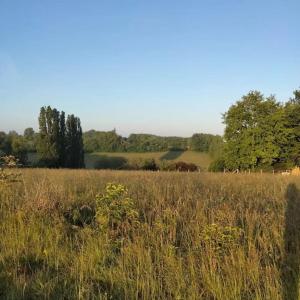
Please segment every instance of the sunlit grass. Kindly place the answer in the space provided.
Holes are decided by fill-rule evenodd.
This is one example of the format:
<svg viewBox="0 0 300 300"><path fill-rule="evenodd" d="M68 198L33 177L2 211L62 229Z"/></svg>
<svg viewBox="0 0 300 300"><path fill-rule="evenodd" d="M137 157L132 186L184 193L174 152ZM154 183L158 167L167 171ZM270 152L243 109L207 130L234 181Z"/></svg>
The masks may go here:
<svg viewBox="0 0 300 300"><path fill-rule="evenodd" d="M285 224L286 190L291 181L300 185L300 178L268 174L263 175L178 173L124 171L63 170L23 169L21 181L9 186L0 186L0 298L7 299L212 299L281 299L282 285L280 277L284 252L283 234ZM96 199L105 192L105 186L110 182L127 186L129 198L133 200L138 216L138 222L128 230L123 230L117 236L115 225L104 230L98 227L97 222L76 227L65 219L64 214L68 209L85 205L97 210ZM132 223L125 223L127 228Z"/></svg>

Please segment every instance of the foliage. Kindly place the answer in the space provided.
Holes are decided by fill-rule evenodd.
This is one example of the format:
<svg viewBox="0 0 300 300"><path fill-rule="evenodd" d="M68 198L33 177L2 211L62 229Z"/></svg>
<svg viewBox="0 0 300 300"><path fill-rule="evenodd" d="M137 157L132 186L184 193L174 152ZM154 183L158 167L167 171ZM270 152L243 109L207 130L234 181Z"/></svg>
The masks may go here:
<svg viewBox="0 0 300 300"><path fill-rule="evenodd" d="M153 152L158 151L179 150L187 150L187 145L188 139L179 137L164 137L148 134L131 134L126 140L127 145L126 149L130 152Z"/></svg>
<svg viewBox="0 0 300 300"><path fill-rule="evenodd" d="M156 163L154 159L152 158L148 159L145 159L142 164L141 168L142 170L157 171L159 168Z"/></svg>
<svg viewBox="0 0 300 300"><path fill-rule="evenodd" d="M128 138L123 137L117 134L115 130L106 132L100 131L91 130L83 133L84 147L85 152L150 152L173 151L182 151L187 150L189 142L189 138L175 137L164 137L155 135L147 134L130 134Z"/></svg>
<svg viewBox="0 0 300 300"><path fill-rule="evenodd" d="M110 230L114 236L122 235L129 232L132 229L130 228L135 226L139 223L138 219L139 215L133 200L127 196L128 191L126 187L120 184L109 183L106 187L106 193L102 195L98 195L96 199L96 220L102 230Z"/></svg>
<svg viewBox="0 0 300 300"><path fill-rule="evenodd" d="M84 168L84 155L83 144L81 124L79 118L73 115L69 115L66 122L65 141L65 166L69 168Z"/></svg>
<svg viewBox="0 0 300 300"><path fill-rule="evenodd" d="M216 159L211 162L209 166L208 170L212 172L220 172L225 171L223 170L227 167L226 166L224 158L220 157Z"/></svg>
<svg viewBox="0 0 300 300"><path fill-rule="evenodd" d="M294 93L294 97L287 102L284 108L285 110L285 115L286 121L285 125L291 136L290 137L289 144L286 150L286 155L293 164L299 166L300 164L300 90L296 90Z"/></svg>
<svg viewBox="0 0 300 300"><path fill-rule="evenodd" d="M198 167L194 164L192 163L188 163L180 161L179 161L170 165L168 170L172 171L187 172L194 172L198 171Z"/></svg>
<svg viewBox="0 0 300 300"><path fill-rule="evenodd" d="M227 169L246 169L261 168L274 165L279 162L287 160L287 153L291 136L291 132L286 126L285 111L281 104L272 96L265 98L260 92L252 91L235 104L231 106L229 110L224 114L224 122L226 126L224 138L226 142L224 150L224 156Z"/></svg>
<svg viewBox="0 0 300 300"><path fill-rule="evenodd" d="M222 139L220 136L216 135L200 133L195 133L197 134L193 134L190 140L190 149L195 151L206 152L210 152L212 153L218 149L215 149L217 145L222 143Z"/></svg>
<svg viewBox="0 0 300 300"><path fill-rule="evenodd" d="M188 150L186 151L175 151L174 155L172 152L174 151L163 152L126 152L108 153L110 152L99 153L85 154L85 160L86 168L91 169L95 168L98 169L116 169L137 170L141 170L145 160L149 160L154 159L156 164L160 170L170 170L170 167L174 162L183 161L187 163L192 163L202 170L207 170L209 165L212 160L209 154L201 152Z"/></svg>
<svg viewBox="0 0 300 300"><path fill-rule="evenodd" d="M202 242L202 246L207 247L213 250L216 254L221 255L229 252L234 246L238 246L241 240L243 231L239 227L226 226L222 226L218 224L213 223L205 226L200 235Z"/></svg>
<svg viewBox="0 0 300 300"><path fill-rule="evenodd" d="M80 168L84 167L84 158L82 134L80 119L70 114L65 122L65 113L49 107L42 107L40 111L39 120L39 128L40 128L38 144L37 148L40 160L40 165L48 167L57 167Z"/></svg>
<svg viewBox="0 0 300 300"><path fill-rule="evenodd" d="M30 152L30 147L27 143L27 139L21 135L20 135L14 131L10 131L7 135L5 132L0 132L0 154L2 151L2 155L11 155L15 156L19 159L20 163L25 164L27 163L27 154L29 150Z"/></svg>
<svg viewBox="0 0 300 300"><path fill-rule="evenodd" d="M91 225L93 222L95 218L95 211L88 205L82 205L79 207L75 205L64 212L63 214L66 220L72 225L76 226L83 227L87 225Z"/></svg>
<svg viewBox="0 0 300 300"><path fill-rule="evenodd" d="M121 152L125 150L125 142L123 138L119 135L117 134L115 130L106 132L102 131L99 131L92 130L85 132L83 135L84 151L88 153L91 152L116 152L121 151Z"/></svg>

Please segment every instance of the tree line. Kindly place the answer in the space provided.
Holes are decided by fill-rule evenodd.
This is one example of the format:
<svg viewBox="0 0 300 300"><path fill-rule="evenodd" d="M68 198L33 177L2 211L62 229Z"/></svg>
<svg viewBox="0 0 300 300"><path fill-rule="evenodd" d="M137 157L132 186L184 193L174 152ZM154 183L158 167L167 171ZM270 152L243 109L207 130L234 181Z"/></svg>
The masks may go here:
<svg viewBox="0 0 300 300"><path fill-rule="evenodd" d="M123 137L117 134L115 130L106 132L92 130L82 133L80 119L71 114L65 119L65 113L49 107L41 107L39 121L39 132L35 133L32 128L27 128L22 136L13 131L8 133L0 132L0 156L12 154L19 158L22 163L26 163L27 154L31 152L38 152L40 166L53 167L79 168L84 167L84 152L138 152L171 151L175 150L184 151L188 149L196 151L208 152L214 159L210 167L211 171L257 169L271 170L276 169L289 169L300 165L300 90L296 90L291 98L284 102L279 102L274 95L266 97L259 91L251 91L233 104L223 116L225 127L224 135L220 136L208 134L198 133L189 138L177 137L164 137L147 134L132 134L128 137Z"/></svg>
<svg viewBox="0 0 300 300"><path fill-rule="evenodd" d="M21 135L14 131L10 131L7 135L5 132L0 132L0 157L6 155L12 155L19 159L20 163L24 165L33 164L28 161L28 154L37 153L38 160L35 164L40 167L61 168L84 168L84 155L82 131L80 119L72 114L65 117L65 113L49 106L41 108L38 120L39 122L39 132L37 133L31 128L26 128L23 135Z"/></svg>
<svg viewBox="0 0 300 300"><path fill-rule="evenodd" d="M149 134L130 134L127 138L117 134L116 130L108 131L100 131L92 130L82 133L79 119L73 115L69 115L65 121L65 113L49 107L41 107L39 118L39 132L35 132L32 128L25 128L23 135L11 130L10 133L0 132L0 156L7 155L13 155L17 157L23 165L32 164L32 158L33 154L37 153L38 159L36 165L42 167L70 167L75 168L83 166L83 153L102 152L152 152L181 151L190 150L209 153L213 157L217 156L223 142L222 137L210 134L198 133L189 138L179 137L166 137Z"/></svg>
<svg viewBox="0 0 300 300"><path fill-rule="evenodd" d="M123 137L117 134L115 130L106 132L91 130L83 133L84 149L86 153L93 152L153 152L176 151L181 151L190 150L203 152L207 152L213 154L217 152L217 148L222 144L222 136L200 133L195 134L191 137L186 138L182 137L170 136L165 137L149 134L131 134L127 137Z"/></svg>

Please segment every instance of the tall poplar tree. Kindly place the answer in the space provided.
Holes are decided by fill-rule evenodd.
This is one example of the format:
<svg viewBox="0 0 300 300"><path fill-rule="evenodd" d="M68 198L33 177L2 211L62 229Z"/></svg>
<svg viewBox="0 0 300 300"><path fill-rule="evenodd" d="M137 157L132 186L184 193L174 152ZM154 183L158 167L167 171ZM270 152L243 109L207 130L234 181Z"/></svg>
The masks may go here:
<svg viewBox="0 0 300 300"><path fill-rule="evenodd" d="M80 119L72 114L67 117L66 126L66 167L71 168L83 168L84 166L84 154L83 147L82 130L81 126Z"/></svg>
<svg viewBox="0 0 300 300"><path fill-rule="evenodd" d="M48 167L57 167L80 168L84 167L84 158L82 134L80 119L72 115L68 116L67 121L65 119L65 113L49 107L42 107L40 111L39 122L40 133L39 134L38 151L41 164Z"/></svg>

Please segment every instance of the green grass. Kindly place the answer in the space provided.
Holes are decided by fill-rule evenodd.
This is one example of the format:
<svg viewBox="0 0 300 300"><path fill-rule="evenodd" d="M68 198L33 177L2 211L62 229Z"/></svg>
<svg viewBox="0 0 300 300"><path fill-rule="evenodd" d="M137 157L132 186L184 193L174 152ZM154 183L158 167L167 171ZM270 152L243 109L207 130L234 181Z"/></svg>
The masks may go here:
<svg viewBox="0 0 300 300"><path fill-rule="evenodd" d="M203 170L207 170L208 167L211 161L210 154L193 151L168 151L166 152L157 152L135 153L123 153L125 152L111 153L102 152L87 154L86 153L85 157L86 168L94 168L94 164L101 156L105 156L112 159L117 157L118 158L123 158L129 161L140 159L146 159L151 158L155 159L158 164L164 159L170 161L168 162L183 161L189 163L194 163Z"/></svg>
<svg viewBox="0 0 300 300"><path fill-rule="evenodd" d="M225 299L298 299L300 252L300 177L265 174L228 174L122 171L69 170L22 169L21 182L7 184L0 180L0 299ZM66 218L66 213L71 211L74 217L79 214L77 208L90 206L90 212L97 208L96 199L104 199L101 213L94 222L83 227L75 226L72 218ZM97 196L105 193L105 187L108 181L124 185L128 188L128 194L121 202L107 200L107 196ZM105 217L108 212L118 223L113 224ZM124 221L124 213L129 209L130 216ZM99 217L100 223L109 225L105 228L96 224ZM138 222L132 222L136 217Z"/></svg>

